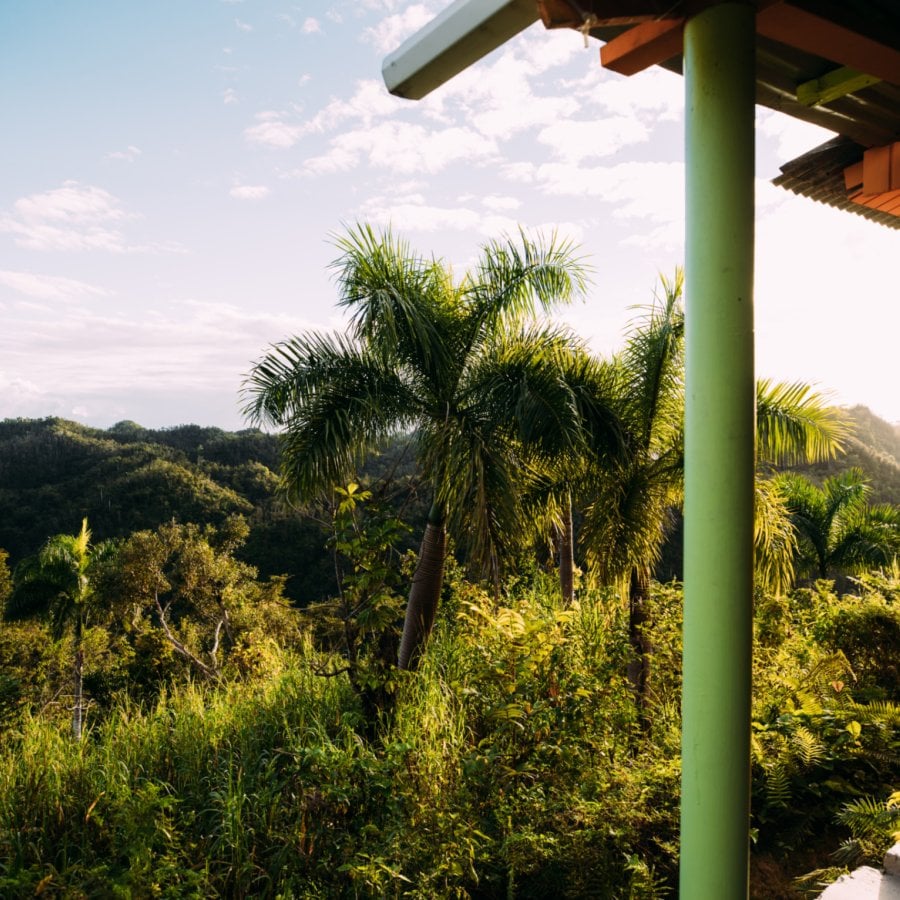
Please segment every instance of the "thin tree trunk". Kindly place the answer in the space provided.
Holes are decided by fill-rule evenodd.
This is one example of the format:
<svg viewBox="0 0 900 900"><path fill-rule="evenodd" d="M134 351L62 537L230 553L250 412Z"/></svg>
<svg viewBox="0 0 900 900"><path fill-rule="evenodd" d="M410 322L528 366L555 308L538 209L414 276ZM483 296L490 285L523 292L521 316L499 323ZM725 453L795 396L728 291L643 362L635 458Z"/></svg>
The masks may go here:
<svg viewBox="0 0 900 900"><path fill-rule="evenodd" d="M431 632L440 597L446 553L446 535L443 516L439 509L433 505L426 527L416 569L412 579L398 659L398 668L415 670L425 642Z"/></svg>
<svg viewBox="0 0 900 900"><path fill-rule="evenodd" d="M629 587L629 640L632 650L632 659L628 666L628 675L639 709L643 712L646 708L648 699L650 675L650 658L652 651L652 645L648 634L649 618L647 607L650 593L650 573L648 569L635 567L631 572Z"/></svg>
<svg viewBox="0 0 900 900"><path fill-rule="evenodd" d="M83 726L83 664L84 656L82 644L83 628L82 610L79 605L75 610L74 633L73 639L75 649L73 671L73 692L74 696L72 714L72 729L75 740L80 741L82 736Z"/></svg>
<svg viewBox="0 0 900 900"><path fill-rule="evenodd" d="M557 542L559 557L559 575L562 598L565 606L571 606L574 601L574 530L572 509L571 492L567 492L563 520L563 527L557 534Z"/></svg>
<svg viewBox="0 0 900 900"><path fill-rule="evenodd" d="M73 672L74 688L73 716L72 723L73 735L76 740L81 740L83 725L83 658L84 656L82 648L79 646L75 653Z"/></svg>

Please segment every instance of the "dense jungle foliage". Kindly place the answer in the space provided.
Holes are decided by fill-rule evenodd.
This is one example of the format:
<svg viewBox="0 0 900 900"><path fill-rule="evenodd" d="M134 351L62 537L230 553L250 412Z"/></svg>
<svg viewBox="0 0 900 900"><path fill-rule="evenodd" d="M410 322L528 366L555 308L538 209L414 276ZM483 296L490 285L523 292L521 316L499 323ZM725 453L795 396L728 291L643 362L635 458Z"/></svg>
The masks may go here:
<svg viewBox="0 0 900 900"><path fill-rule="evenodd" d="M54 641L51 622L29 619L0 626L0 895L86 897L666 897L675 893L679 790L680 585L652 584L648 622L653 649L649 709L640 717L625 670L630 650L626 605L615 591L583 588L574 606L563 605L555 578L532 565L504 584L499 598L475 585L451 564L434 635L417 673L393 667L412 554L397 550L406 528L372 493L352 484L336 492L329 541L342 587L329 601L299 610L285 600L280 579L264 581L234 554L248 531L239 518L215 528L173 523L133 533L92 572L94 591L83 639L87 714L84 740L70 737L72 631ZM877 861L900 824L897 802L900 703L900 572L862 575L842 597L824 580L784 596L757 596L753 726L753 896L761 898L802 897L849 865ZM8 596L13 582L1 566L0 592ZM228 632L210 652L224 614Z"/></svg>
<svg viewBox="0 0 900 900"><path fill-rule="evenodd" d="M165 429L145 429L133 422L121 422L109 429L96 429L58 418L0 421L0 547L8 553L11 567L37 550L51 534L74 532L86 516L96 540L124 537L136 530L156 528L168 522L220 524L236 513L246 517L250 531L238 555L264 577L286 575L285 594L299 605L324 599L335 590L333 564L321 551L330 526L289 506L278 493L280 453L277 437L252 428L238 433L188 424ZM853 428L842 452L832 461L790 467L818 482L857 466L872 483L872 502L900 504L900 430L860 406L847 411ZM427 512L412 454L401 440L369 458L360 475L373 481L385 481L394 507L417 534ZM680 577L680 535L673 527L658 573L665 578Z"/></svg>
<svg viewBox="0 0 900 900"><path fill-rule="evenodd" d="M385 632L396 642L396 616L357 621L358 652L352 672L323 611L299 613L249 581L234 593L234 636L217 679L202 679L135 610L85 634L85 670L92 698L85 740L74 744L67 732L67 643L53 644L42 624L5 624L0 632L4 695L0 749L0 892L3 896L336 897L661 897L673 895L677 854L680 587L654 584L651 601L654 653L651 715L641 724L624 670L629 648L624 606L608 593L589 591L572 607L562 608L555 586L537 571L506 585L501 603L454 572L448 578L437 630L417 674L378 667L378 645ZM803 897L796 877L812 888L847 865L876 861L900 823L900 810L888 802L896 787L900 698L900 579L873 575L860 579L855 594L837 597L823 581L785 598L758 597L753 730L754 897ZM182 634L204 629L200 607L181 617ZM385 583L375 609L400 609L400 597ZM349 572L351 594L366 590L365 577Z"/></svg>

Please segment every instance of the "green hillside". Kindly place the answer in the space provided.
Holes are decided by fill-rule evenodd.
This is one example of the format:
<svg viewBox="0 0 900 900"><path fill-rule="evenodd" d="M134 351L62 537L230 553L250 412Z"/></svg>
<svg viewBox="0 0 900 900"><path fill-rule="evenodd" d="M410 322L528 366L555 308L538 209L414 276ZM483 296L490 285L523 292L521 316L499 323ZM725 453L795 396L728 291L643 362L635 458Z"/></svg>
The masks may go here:
<svg viewBox="0 0 900 900"><path fill-rule="evenodd" d="M127 420L102 431L56 417L39 420L7 420L0 422L0 547L8 551L12 563L37 550L49 535L76 532L82 519L87 516L96 539L120 537L173 520L217 525L235 513L247 517L251 530L241 556L259 569L261 577L288 574L287 595L301 604L323 598L333 589L333 565L324 547L327 536L316 520L284 506L278 495L279 446L277 437L254 429L232 432L194 425L149 430ZM900 503L900 428L883 421L864 406L847 410L855 431L842 455L832 462L797 468L817 482L853 466L861 468L872 481L872 502ZM425 517L426 501L416 494L417 474L412 456L399 441L365 463L361 475L370 482L388 483L396 504L404 506L404 518L414 526ZM676 526L664 556L661 573L670 577L680 575L680 532Z"/></svg>
<svg viewBox="0 0 900 900"><path fill-rule="evenodd" d="M845 452L831 462L799 467L798 471L818 482L852 467L859 467L870 479L872 490L870 502L900 504L900 426L887 423L864 406L856 406L846 410L853 427L853 435L846 443Z"/></svg>
<svg viewBox="0 0 900 900"><path fill-rule="evenodd" d="M330 584L330 568L323 556L324 535L318 525L283 507L277 495L278 438L255 431L233 433L190 425L160 430L144 429L132 422L122 422L105 431L57 418L39 420L7 420L0 423L0 546L9 552L11 564L36 551L51 534L76 532L83 517L87 517L96 540L120 537L170 521L218 525L235 513L247 517L252 530L245 549L246 560L259 568L262 576L289 574L288 593L294 600L318 599Z"/></svg>

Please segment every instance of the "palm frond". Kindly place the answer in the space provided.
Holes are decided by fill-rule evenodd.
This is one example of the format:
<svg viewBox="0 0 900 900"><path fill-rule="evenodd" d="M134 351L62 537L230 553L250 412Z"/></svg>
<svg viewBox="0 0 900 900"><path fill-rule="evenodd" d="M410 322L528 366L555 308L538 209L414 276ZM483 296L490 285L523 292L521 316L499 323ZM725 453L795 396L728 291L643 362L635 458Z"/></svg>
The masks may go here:
<svg viewBox="0 0 900 900"><path fill-rule="evenodd" d="M400 429L414 425L422 407L421 391L409 384L396 369L349 338L312 334L293 338L276 346L254 368L244 385L245 413L254 420L282 426L283 476L289 495L305 499L343 479L371 446Z"/></svg>
<svg viewBox="0 0 900 900"><path fill-rule="evenodd" d="M668 445L672 436L683 429L683 394L684 316L682 300L683 272L678 268L672 281L662 276L663 297L656 296L653 304L633 323L623 352L619 360L625 381L625 406L632 424L632 429L643 447L650 449Z"/></svg>
<svg viewBox="0 0 900 900"><path fill-rule="evenodd" d="M756 479L754 535L754 557L757 582L766 590L784 594L793 585L797 552L797 538L786 500L780 492L776 481L769 479Z"/></svg>
<svg viewBox="0 0 900 900"><path fill-rule="evenodd" d="M378 234L370 225L357 225L342 236L334 236L333 241L342 254L330 265L336 273L340 294L339 303L351 312L351 334L372 352L380 354L384 359L414 367L424 372L437 373L452 368L454 347L447 345L448 321L453 317L457 293L447 269L438 261L413 254L406 242L395 237L390 229Z"/></svg>
<svg viewBox="0 0 900 900"><path fill-rule="evenodd" d="M652 467L635 460L629 466L598 475L587 488L594 500L584 511L583 533L588 565L602 580L609 581L623 577L634 567L650 567L658 560L663 540L672 520L672 482L656 478Z"/></svg>
<svg viewBox="0 0 900 900"><path fill-rule="evenodd" d="M546 326L504 335L487 345L468 371L460 390L458 401L461 408L479 406L498 421L506 421L510 431L522 443L524 452L552 455L577 452L584 448L586 435L575 395L567 376L576 368L583 353L568 330Z"/></svg>
<svg viewBox="0 0 900 900"><path fill-rule="evenodd" d="M522 467L506 430L482 410L470 408L457 414L455 421L443 434L443 456L439 463L441 473L437 481L436 501L448 511L448 527L471 565L483 575L498 576L502 562L519 534L517 524L521 518Z"/></svg>
<svg viewBox="0 0 900 900"><path fill-rule="evenodd" d="M841 449L851 430L848 421L841 411L829 404L826 395L816 392L807 384L782 382L774 383L768 379L760 379L757 383L757 452L759 460L781 465L814 462L833 458Z"/></svg>
<svg viewBox="0 0 900 900"><path fill-rule="evenodd" d="M522 323L540 310L549 311L560 305L570 303L582 296L586 289L589 269L576 255L574 245L553 235L547 240L542 235L532 240L521 228L518 242L509 237L490 242L483 248L481 258L462 286L462 297L471 327L469 345L474 346L499 328Z"/></svg>

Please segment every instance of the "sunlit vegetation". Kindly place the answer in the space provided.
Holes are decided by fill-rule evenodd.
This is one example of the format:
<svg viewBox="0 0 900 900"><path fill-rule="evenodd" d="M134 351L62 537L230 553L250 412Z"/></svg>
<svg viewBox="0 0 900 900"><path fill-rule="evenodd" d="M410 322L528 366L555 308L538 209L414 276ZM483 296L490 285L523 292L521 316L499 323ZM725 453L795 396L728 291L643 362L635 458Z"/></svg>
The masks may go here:
<svg viewBox="0 0 900 900"><path fill-rule="evenodd" d="M338 288L353 317L347 334L297 336L273 347L249 374L243 401L255 422L280 426L282 436L185 426L155 431L125 421L104 432L57 419L0 422L0 897L125 897L672 898L677 885L682 593L678 535L683 467L682 276L662 280L660 295L631 325L621 354L597 360L577 337L543 317L583 289L586 270L567 245L518 240L488 244L472 272L457 278L441 261L414 255L396 238L361 227L338 241ZM900 434L862 409L840 413L807 385L758 383L755 648L752 735L752 895L760 900L812 896L847 867L877 862L900 828Z"/></svg>

